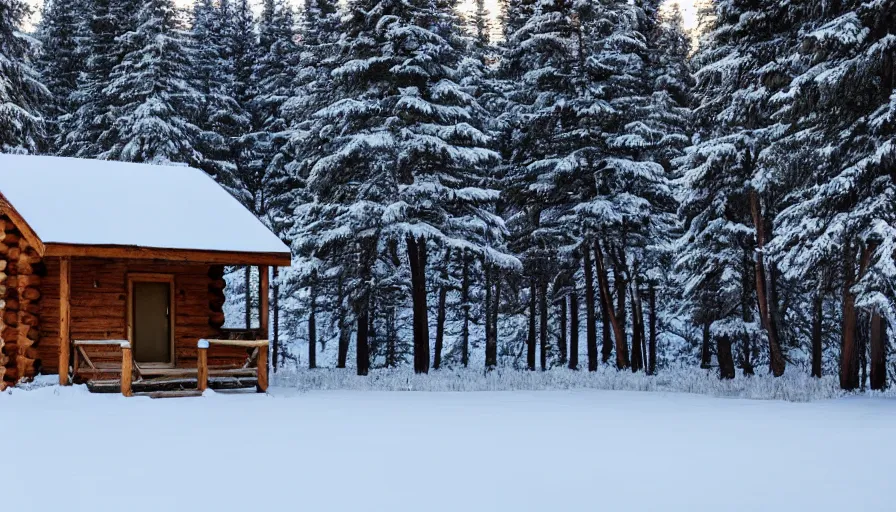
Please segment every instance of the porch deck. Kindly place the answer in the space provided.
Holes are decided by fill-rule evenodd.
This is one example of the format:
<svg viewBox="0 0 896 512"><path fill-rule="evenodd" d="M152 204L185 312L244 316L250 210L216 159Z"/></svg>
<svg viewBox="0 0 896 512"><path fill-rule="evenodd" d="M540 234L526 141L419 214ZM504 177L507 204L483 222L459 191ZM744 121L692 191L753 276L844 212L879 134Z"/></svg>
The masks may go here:
<svg viewBox="0 0 896 512"><path fill-rule="evenodd" d="M196 367L141 367L134 359L130 342L123 340L76 340L72 341L73 361L72 372L73 380L85 382L90 391L99 393L120 392L125 395L165 392L179 392L194 390L199 394L206 389L234 389L255 387L258 392L265 392L268 384L268 340L250 339L200 339L197 345L198 358ZM241 367L209 367L208 362L208 351L213 346L246 348L247 356ZM94 363L86 352L86 347L104 347L108 349L120 348L120 363ZM231 333L231 337L248 337L254 332L238 336Z"/></svg>

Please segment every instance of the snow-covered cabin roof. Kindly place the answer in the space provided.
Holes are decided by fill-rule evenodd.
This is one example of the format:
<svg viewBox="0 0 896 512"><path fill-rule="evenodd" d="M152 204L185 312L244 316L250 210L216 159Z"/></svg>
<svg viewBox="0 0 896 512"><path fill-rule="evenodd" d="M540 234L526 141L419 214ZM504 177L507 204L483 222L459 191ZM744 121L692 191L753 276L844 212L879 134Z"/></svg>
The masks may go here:
<svg viewBox="0 0 896 512"><path fill-rule="evenodd" d="M221 253L221 263L227 262L226 253L243 255L231 264L261 264L259 260L288 266L289 248L257 218L211 178L200 170L182 166L165 166L70 158L0 154L0 194L46 248L46 255L90 255L84 246L127 247L145 249L131 256L167 258L162 252L153 249L167 250L176 259L187 259L182 251L201 251Z"/></svg>

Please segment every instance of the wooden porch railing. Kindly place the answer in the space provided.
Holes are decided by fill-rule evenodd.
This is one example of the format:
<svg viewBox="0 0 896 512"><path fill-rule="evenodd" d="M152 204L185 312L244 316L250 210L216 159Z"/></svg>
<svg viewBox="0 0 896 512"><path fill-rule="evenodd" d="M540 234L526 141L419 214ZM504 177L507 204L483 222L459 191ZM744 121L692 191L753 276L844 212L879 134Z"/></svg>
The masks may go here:
<svg viewBox="0 0 896 512"><path fill-rule="evenodd" d="M211 345L238 347L253 349L241 368L235 371L254 371L257 381L256 388L258 392L265 392L268 387L268 358L269 340L200 339L198 345L197 390L202 391L207 390L210 373L208 365L208 351ZM210 375L214 376L220 373L228 372L228 369L223 371L212 371Z"/></svg>
<svg viewBox="0 0 896 512"><path fill-rule="evenodd" d="M120 347L122 359L121 370L121 391L124 396L132 396L132 383L135 372L138 379L142 379L141 371L138 365L134 362L131 345L127 340L74 340L72 343L74 349L73 366L73 375L86 372L93 373L98 373L108 371L97 367L90 358L85 349L86 347L107 346L111 347L114 346ZM82 361L86 363L86 367L82 368Z"/></svg>
<svg viewBox="0 0 896 512"><path fill-rule="evenodd" d="M198 342L197 387L199 391L207 390L209 377L256 377L256 388L258 392L265 392L268 387L268 340L231 340L203 339ZM73 375L117 372L117 368L98 367L91 359L87 351L87 347L117 347L121 349L120 383L121 393L125 396L133 396L132 385L136 376L138 382L143 380L144 370L134 361L131 344L125 340L73 340ZM240 347L252 350L240 368L208 368L208 350L211 345ZM158 370L158 373L173 375L191 373L191 369Z"/></svg>

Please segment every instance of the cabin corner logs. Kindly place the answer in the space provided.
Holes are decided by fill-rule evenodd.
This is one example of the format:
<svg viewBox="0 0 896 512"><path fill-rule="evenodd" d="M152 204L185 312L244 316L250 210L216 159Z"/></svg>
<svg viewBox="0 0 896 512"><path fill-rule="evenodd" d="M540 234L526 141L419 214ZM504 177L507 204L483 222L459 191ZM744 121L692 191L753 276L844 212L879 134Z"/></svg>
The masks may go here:
<svg viewBox="0 0 896 512"><path fill-rule="evenodd" d="M38 345L40 340L40 279L46 275L46 269L38 253L26 240L8 217L0 215L0 233L3 237L0 241L0 371L2 375L0 382L0 390L15 383L20 379L34 377L41 370L41 359Z"/></svg>

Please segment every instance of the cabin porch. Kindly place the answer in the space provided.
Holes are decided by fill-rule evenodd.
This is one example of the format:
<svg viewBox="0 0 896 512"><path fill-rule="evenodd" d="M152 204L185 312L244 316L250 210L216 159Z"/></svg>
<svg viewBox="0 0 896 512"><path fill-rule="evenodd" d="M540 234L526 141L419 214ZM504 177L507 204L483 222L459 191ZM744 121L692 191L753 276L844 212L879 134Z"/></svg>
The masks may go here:
<svg viewBox="0 0 896 512"><path fill-rule="evenodd" d="M258 329L247 332L240 332L238 337L251 339L202 339L197 342L197 366L192 368L188 367L164 368L149 366L143 367L135 361L131 344L126 340L76 340L72 341L73 355L72 374L74 382L84 382L91 392L106 393L121 393L126 396L145 394L154 397L199 395L206 389L231 389L254 388L259 392L266 391L268 382L267 361L269 346L268 340L249 338L258 335ZM238 367L207 364L209 351L220 347L242 349L247 353L243 363ZM89 348L117 351L121 363L94 363L88 354ZM235 330L229 330L232 334L236 334Z"/></svg>
<svg viewBox="0 0 896 512"><path fill-rule="evenodd" d="M48 353L57 339L59 384L84 383L94 392L120 392L125 395L166 393L170 396L197 394L210 387L215 389L254 388L260 392L266 391L269 346L267 332L269 278L267 266L258 266L258 326L254 328L224 329L224 265L207 263L63 257L47 260L47 278L43 280L42 312L44 336L40 345L48 362L52 359Z"/></svg>

